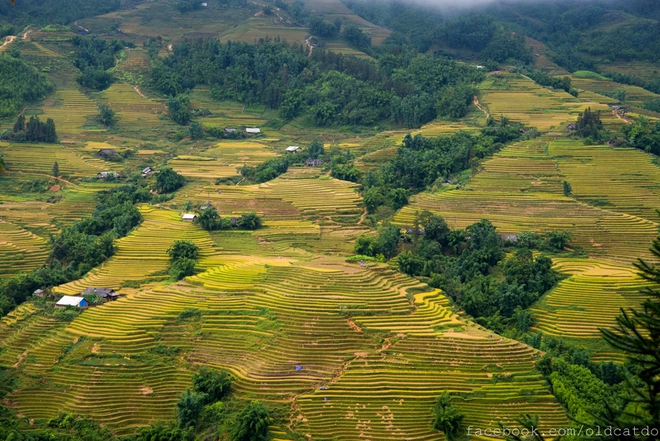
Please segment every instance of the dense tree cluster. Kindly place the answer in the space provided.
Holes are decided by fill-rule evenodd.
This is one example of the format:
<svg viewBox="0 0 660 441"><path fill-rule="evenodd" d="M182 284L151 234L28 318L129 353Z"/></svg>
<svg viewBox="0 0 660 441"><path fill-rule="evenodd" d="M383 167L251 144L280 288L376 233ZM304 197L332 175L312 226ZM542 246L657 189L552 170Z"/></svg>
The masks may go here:
<svg viewBox="0 0 660 441"><path fill-rule="evenodd" d="M660 155L660 122L651 123L649 120L643 117L639 117L633 124L628 124L621 127L621 131L629 145L636 148L651 154Z"/></svg>
<svg viewBox="0 0 660 441"><path fill-rule="evenodd" d="M227 217L223 218L219 215L214 207L208 207L200 212L196 218L196 222L199 226L208 231L227 230L231 229L256 230L262 227L262 219L254 212L244 213L238 218L231 218Z"/></svg>
<svg viewBox="0 0 660 441"><path fill-rule="evenodd" d="M13 127L12 131L6 130L0 135L0 139L8 140L16 142L33 142L56 143L57 139L56 127L53 119L48 118L45 123L40 120L38 116L31 116L27 123L24 115L19 115L16 122Z"/></svg>
<svg viewBox="0 0 660 441"><path fill-rule="evenodd" d="M571 78L567 76L559 77L555 76L551 76L547 73L541 70L527 70L523 73L539 85L556 89L560 89L576 97L578 96L578 91L571 86Z"/></svg>
<svg viewBox="0 0 660 441"><path fill-rule="evenodd" d="M483 325L500 333L508 326L526 332L533 323L531 315L524 310L530 306L557 282L557 276L552 270L552 260L542 255L534 258L530 249L519 245L513 256L505 260L505 250L503 241L492 224L486 220L470 225L464 230L450 230L443 218L424 211L417 218L412 232L413 248L398 257L399 269L411 275L422 275L430 277L429 285L441 288L461 307Z"/></svg>
<svg viewBox="0 0 660 441"><path fill-rule="evenodd" d="M54 85L46 76L42 74L34 67L19 59L14 58L4 54L0 54L0 95L0 117L8 117L14 115L21 111L26 103L33 102L43 99L53 91Z"/></svg>
<svg viewBox="0 0 660 441"><path fill-rule="evenodd" d="M185 184L186 180L183 176L179 174L170 167L163 167L156 175L156 181L155 188L158 192L163 193L171 193L179 189Z"/></svg>
<svg viewBox="0 0 660 441"><path fill-rule="evenodd" d="M450 136L441 136L434 138L406 135L393 160L377 170L368 171L362 178L364 204L370 214L375 213L380 206L387 206L396 210L407 204L409 195L423 190L442 181L446 181L451 177L476 165L477 161L497 151L506 143L521 138L521 125L511 124L504 118L498 125L493 120L477 135L460 132Z"/></svg>
<svg viewBox="0 0 660 441"><path fill-rule="evenodd" d="M597 143L606 140L608 136L607 132L604 130L602 122L600 118L600 111L593 112L590 107L583 112L579 113L573 134L579 137L585 138L587 143Z"/></svg>
<svg viewBox="0 0 660 441"><path fill-rule="evenodd" d="M99 90L103 90L109 87L114 80L113 74L108 70L115 66L115 54L124 47L133 44L117 40L108 41L101 39L95 39L84 37L75 37L71 40L76 47L76 57L74 64L81 72L77 79L82 86L92 89Z"/></svg>
<svg viewBox="0 0 660 441"><path fill-rule="evenodd" d="M7 33L17 34L24 26L32 24L41 25L47 25L56 24L65 25L85 17L105 14L120 8L121 0L59 0L55 2L40 0L25 0L12 3L8 1L0 3L0 17L12 26Z"/></svg>
<svg viewBox="0 0 660 441"><path fill-rule="evenodd" d="M283 119L288 120L303 114L309 115L317 126L353 125L369 125L380 122L389 122L410 127L416 127L439 116L458 117L464 116L474 91L470 86L484 78L484 73L470 66L459 64L441 57L411 53L388 53L378 65L370 61L333 53L317 48L310 57L303 46L292 46L276 41L267 41L257 45L235 42L221 43L215 40L192 40L175 45L173 53L166 58L153 61L152 84L164 94L175 96L197 85L209 85L212 98L233 100L248 103L261 103L278 110Z"/></svg>
<svg viewBox="0 0 660 441"><path fill-rule="evenodd" d="M170 247L167 252L171 259L168 273L177 281L194 274L196 262L199 256L199 248L193 242L186 240L176 240Z"/></svg>
<svg viewBox="0 0 660 441"><path fill-rule="evenodd" d="M125 235L142 221L142 216L134 204L149 201L152 196L147 187L128 186L106 191L98 193L98 204L92 216L74 223L70 226L63 228L60 234L52 238L52 250L45 265L26 275L19 275L13 278L0 280L0 310L3 315L22 302L35 290L65 283L79 278L114 254L115 250L114 240Z"/></svg>

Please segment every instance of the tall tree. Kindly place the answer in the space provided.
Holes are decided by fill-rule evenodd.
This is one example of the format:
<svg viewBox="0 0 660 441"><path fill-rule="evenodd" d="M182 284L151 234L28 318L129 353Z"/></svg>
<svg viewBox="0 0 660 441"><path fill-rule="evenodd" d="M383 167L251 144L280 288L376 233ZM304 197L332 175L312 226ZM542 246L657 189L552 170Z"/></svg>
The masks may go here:
<svg viewBox="0 0 660 441"><path fill-rule="evenodd" d="M601 331L606 341L615 348L625 351L629 362L628 376L626 382L628 393L623 405L616 407L608 405L600 417L603 426L613 426L621 429L621 436L616 436L612 439L623 440L639 439L644 440L660 440L657 434L643 432L644 429L660 427L660 236L653 241L651 249L654 261L650 262L640 259L635 265L641 277L651 283L641 291L648 297L637 310L621 310L615 329L601 329ZM626 433L638 433L642 436L625 436Z"/></svg>

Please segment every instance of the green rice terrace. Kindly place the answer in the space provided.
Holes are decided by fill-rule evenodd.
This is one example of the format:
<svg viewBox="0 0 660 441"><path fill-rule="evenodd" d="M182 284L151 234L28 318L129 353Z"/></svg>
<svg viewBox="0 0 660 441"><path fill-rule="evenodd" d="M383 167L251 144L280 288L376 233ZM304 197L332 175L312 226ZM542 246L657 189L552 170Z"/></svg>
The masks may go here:
<svg viewBox="0 0 660 441"><path fill-rule="evenodd" d="M35 0L0 3L0 440L341 441L523 440L503 431L539 430L548 439L602 439L569 432L584 429L660 427L652 406L660 388L631 405L635 390L657 383L660 245L660 94L657 34L660 6L642 1L590 0L584 10L562 0L552 5L479 2L470 12L395 2L335 0L248 0L66 1L59 7ZM574 35L570 42L548 23L560 23ZM629 37L613 41L610 32Z"/></svg>

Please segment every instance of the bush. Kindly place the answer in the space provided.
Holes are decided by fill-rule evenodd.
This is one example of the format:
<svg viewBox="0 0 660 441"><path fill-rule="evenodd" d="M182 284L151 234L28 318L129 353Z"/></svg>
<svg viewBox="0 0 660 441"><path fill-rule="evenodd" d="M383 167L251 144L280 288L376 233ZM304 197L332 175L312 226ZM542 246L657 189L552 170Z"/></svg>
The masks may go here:
<svg viewBox="0 0 660 441"><path fill-rule="evenodd" d="M173 243L173 245L166 251L172 260L177 260L182 258L186 258L196 260L199 256L199 248L193 242L185 240L178 240Z"/></svg>
<svg viewBox="0 0 660 441"><path fill-rule="evenodd" d="M194 274L196 264L195 260L184 257L173 261L170 266L169 270L169 274L177 281L181 280L186 277Z"/></svg>
<svg viewBox="0 0 660 441"><path fill-rule="evenodd" d="M261 228L262 224L261 218L254 212L249 212L251 213L246 213L242 214L240 219L239 219L237 224L240 229L249 230L255 230Z"/></svg>
<svg viewBox="0 0 660 441"><path fill-rule="evenodd" d="M457 407L451 403L449 393L445 392L437 399L434 411L434 420L433 427L437 430L441 431L449 441L457 439L462 431L462 423L464 416Z"/></svg>
<svg viewBox="0 0 660 441"><path fill-rule="evenodd" d="M193 375L193 387L195 391L206 395L206 400L205 404L215 403L228 395L231 390L231 379L229 375L225 370L217 371L203 366L199 371Z"/></svg>
<svg viewBox="0 0 660 441"><path fill-rule="evenodd" d="M201 415L206 397L204 393L195 393L188 390L180 396L180 400L177 404L177 418L181 427L185 428L187 427L194 426Z"/></svg>
<svg viewBox="0 0 660 441"><path fill-rule="evenodd" d="M270 415L268 410L258 401L253 401L243 409L239 416L236 424L233 429L232 438L233 441L266 441L268 438L268 429L270 422Z"/></svg>
<svg viewBox="0 0 660 441"><path fill-rule="evenodd" d="M179 174L171 168L167 167L162 169L157 173L156 178L156 189L161 193L170 193L176 191L184 185L186 181L184 177Z"/></svg>

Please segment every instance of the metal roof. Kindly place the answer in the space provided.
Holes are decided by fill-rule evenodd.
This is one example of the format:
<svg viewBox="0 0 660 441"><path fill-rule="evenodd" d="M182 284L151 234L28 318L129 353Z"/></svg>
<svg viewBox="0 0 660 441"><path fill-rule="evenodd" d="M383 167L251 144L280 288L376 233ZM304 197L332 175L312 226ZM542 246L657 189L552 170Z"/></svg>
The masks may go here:
<svg viewBox="0 0 660 441"><path fill-rule="evenodd" d="M86 300L83 297L71 296L64 295L56 304L56 305L65 306L80 306L81 301L82 302Z"/></svg>

